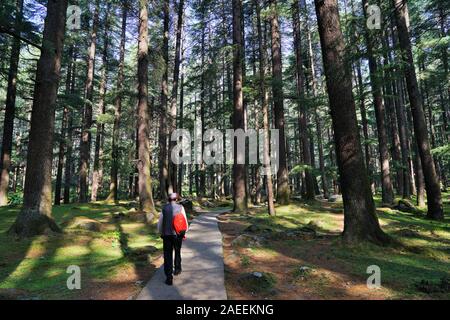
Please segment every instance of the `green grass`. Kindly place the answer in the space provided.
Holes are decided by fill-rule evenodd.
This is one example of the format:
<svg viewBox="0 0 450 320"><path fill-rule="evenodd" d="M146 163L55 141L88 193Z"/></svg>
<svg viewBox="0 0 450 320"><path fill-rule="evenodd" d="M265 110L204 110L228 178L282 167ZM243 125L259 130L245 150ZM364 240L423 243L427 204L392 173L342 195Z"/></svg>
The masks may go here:
<svg viewBox="0 0 450 320"><path fill-rule="evenodd" d="M268 250L278 253L281 257L285 255L298 259L313 267L323 268L357 277L363 280L368 277L366 270L369 265L378 265L381 269L382 286L390 289L394 293L393 298L450 298L450 293L438 293L429 295L417 290L416 284L422 280L427 280L433 283L438 283L442 278L450 277L450 193L443 193L445 217L444 221L434 221L426 219L424 208L421 213L411 214L387 208L378 208L377 213L383 230L402 244L398 247L381 247L368 243L350 246L342 244L339 235L342 231L342 223L343 214L342 203L326 203L314 202L302 203L298 202L287 206L280 206L276 208L277 215L273 217L268 216L265 208L252 209L252 214L243 216L232 215L232 219L248 224L255 224L262 229L268 228L274 232L289 231L305 226L313 226L318 232L326 237L326 241L314 240L310 241L286 240L270 242L258 250ZM335 269L330 261L337 263ZM323 242L318 249L314 246ZM379 198L374 199L379 203Z"/></svg>
<svg viewBox="0 0 450 320"><path fill-rule="evenodd" d="M276 283L276 280L273 274L265 272L261 272L261 276L260 278L247 274L242 276L238 281L240 286L247 291L257 294L268 294L270 295L274 293L273 290Z"/></svg>
<svg viewBox="0 0 450 320"><path fill-rule="evenodd" d="M64 205L53 208L53 216L58 224L63 227L63 234L39 236L32 239L18 241L6 235L6 231L12 224L19 211L19 207L5 207L0 209L0 289L8 289L13 288L26 291L27 298L50 299L67 299L76 298L84 295L83 290L68 290L66 286L67 277L70 275L66 273L68 265L79 265L82 273L82 286L93 286L98 283L118 281L114 277L123 270L137 270L137 263L125 253L130 250L152 245L161 250L162 244L154 226L125 220L115 224L110 218L114 212L124 212L128 210L128 203L123 202L118 205L112 205L98 202L93 204L73 205ZM102 232L93 232L66 228L74 218L82 216L96 220L104 224L105 228Z"/></svg>

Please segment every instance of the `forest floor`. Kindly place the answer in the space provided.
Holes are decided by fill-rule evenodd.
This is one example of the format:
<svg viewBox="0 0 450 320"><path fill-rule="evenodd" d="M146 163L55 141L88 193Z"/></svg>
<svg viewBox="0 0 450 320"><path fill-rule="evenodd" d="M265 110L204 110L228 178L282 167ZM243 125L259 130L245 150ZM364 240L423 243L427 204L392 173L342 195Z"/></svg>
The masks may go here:
<svg viewBox="0 0 450 320"><path fill-rule="evenodd" d="M288 206L277 206L277 217L268 217L265 207L252 207L247 215L224 214L218 217L223 237L226 288L228 299L449 299L450 255L450 194L443 194L446 219L439 223L425 219L423 212L408 213L386 208L377 208L383 230L402 243L402 247L379 247L367 244L350 247L342 244L339 236L343 226L342 203L330 203L326 201L295 202ZM0 298L23 299L134 299L162 263L161 254L162 244L154 225L149 226L142 215L134 209L137 203L127 201L114 205L101 202L86 204L73 204L54 207L53 216L64 232L60 234L49 234L19 241L5 234L21 208L13 206L0 208ZM66 271L71 264L81 267L82 290L68 290L66 282L70 275ZM381 268L381 289L367 289L367 268L372 264ZM212 203L202 202L205 211L212 207L226 207L230 202ZM254 282L253 272L259 272L262 282ZM241 242L235 239L246 233ZM200 204L194 203L197 210Z"/></svg>
<svg viewBox="0 0 450 320"><path fill-rule="evenodd" d="M343 228L343 214L342 203L330 203L326 201L296 202L288 206L276 206L277 214L274 218L267 215L265 207L251 209L248 215L238 215L230 213L220 216L220 228L224 236L224 251L226 286L229 299L450 299L450 196L443 193L446 219L440 223L425 219L423 212L407 213L387 208L377 208L382 229L402 244L395 247L380 247L368 244L349 246L341 243L340 234ZM366 283L369 276L366 269L372 265L380 266L381 273L381 288L369 289Z"/></svg>
<svg viewBox="0 0 450 320"><path fill-rule="evenodd" d="M162 244L154 226L147 225L144 221L143 216L131 209L135 204L128 202L122 202L117 206L99 202L90 204L77 204L54 206L53 215L58 224L63 228L63 233L39 236L32 239L19 241L5 234L13 222L20 209L19 207L0 208L0 298L21 299L130 299L139 293L143 286L151 277L156 268L161 264L160 260ZM81 270L81 290L68 290L66 282L70 274L65 272L70 265L78 265Z"/></svg>

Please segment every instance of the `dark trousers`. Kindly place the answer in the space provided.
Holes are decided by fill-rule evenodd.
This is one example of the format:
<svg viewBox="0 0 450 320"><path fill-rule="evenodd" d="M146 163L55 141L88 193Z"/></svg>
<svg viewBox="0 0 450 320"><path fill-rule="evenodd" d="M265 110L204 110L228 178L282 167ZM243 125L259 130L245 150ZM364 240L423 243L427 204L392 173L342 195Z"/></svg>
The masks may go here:
<svg viewBox="0 0 450 320"><path fill-rule="evenodd" d="M175 251L175 270L181 270L181 257L182 237L174 236L163 236L164 264L164 271L167 278L172 278L173 270L173 265L174 261L173 256L173 251Z"/></svg>

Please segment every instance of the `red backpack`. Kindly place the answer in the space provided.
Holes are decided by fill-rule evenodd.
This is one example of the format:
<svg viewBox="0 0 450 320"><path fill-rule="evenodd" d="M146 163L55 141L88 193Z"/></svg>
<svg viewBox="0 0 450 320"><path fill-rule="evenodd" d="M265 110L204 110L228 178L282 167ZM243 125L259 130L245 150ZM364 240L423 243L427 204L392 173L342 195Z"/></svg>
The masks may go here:
<svg viewBox="0 0 450 320"><path fill-rule="evenodd" d="M183 235L184 237L184 234L187 230L187 222L184 216L181 212L177 213L176 213L173 218L173 228L177 234L178 235Z"/></svg>

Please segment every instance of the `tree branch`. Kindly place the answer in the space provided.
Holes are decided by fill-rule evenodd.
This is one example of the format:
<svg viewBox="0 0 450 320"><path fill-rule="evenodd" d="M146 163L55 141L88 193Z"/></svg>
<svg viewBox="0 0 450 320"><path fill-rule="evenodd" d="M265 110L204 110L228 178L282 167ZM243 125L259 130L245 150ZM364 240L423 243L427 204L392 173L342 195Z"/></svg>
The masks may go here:
<svg viewBox="0 0 450 320"><path fill-rule="evenodd" d="M0 26L0 33L2 33L7 34L24 42L39 49L40 50L42 49L41 46L23 37L12 30L10 30L7 28L3 26Z"/></svg>

